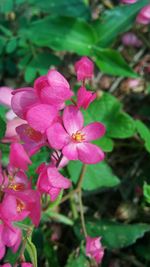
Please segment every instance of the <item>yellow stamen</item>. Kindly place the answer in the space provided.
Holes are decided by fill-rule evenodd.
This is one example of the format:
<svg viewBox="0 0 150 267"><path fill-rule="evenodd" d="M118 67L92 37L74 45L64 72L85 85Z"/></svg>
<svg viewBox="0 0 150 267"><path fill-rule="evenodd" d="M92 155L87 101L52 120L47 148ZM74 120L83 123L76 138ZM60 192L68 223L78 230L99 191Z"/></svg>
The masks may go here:
<svg viewBox="0 0 150 267"><path fill-rule="evenodd" d="M77 142L81 142L85 140L85 136L82 132L81 134L81 131L78 131L74 134L72 134L72 139Z"/></svg>

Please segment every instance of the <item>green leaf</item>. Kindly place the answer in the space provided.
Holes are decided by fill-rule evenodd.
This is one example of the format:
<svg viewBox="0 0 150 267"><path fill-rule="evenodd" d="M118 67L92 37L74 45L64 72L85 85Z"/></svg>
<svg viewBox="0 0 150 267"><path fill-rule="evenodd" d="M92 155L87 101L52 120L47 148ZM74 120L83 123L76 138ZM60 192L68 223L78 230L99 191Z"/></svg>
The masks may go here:
<svg viewBox="0 0 150 267"><path fill-rule="evenodd" d="M122 105L118 100L118 99L108 93L103 93L102 97L100 99L96 100L89 106L88 110L84 113L86 124L90 123L92 121L99 121L103 123L106 127L106 136L110 138L127 138L133 136L135 132L135 123L133 119L126 113L122 111Z"/></svg>
<svg viewBox="0 0 150 267"><path fill-rule="evenodd" d="M28 66L25 71L24 78L26 82L30 83L35 79L36 75L36 69L29 66Z"/></svg>
<svg viewBox="0 0 150 267"><path fill-rule="evenodd" d="M111 250L112 249L116 249L126 247L136 242L137 239L143 236L146 232L150 231L150 226L147 224L141 224L143 223L137 224L130 224L132 225L118 223L105 220L98 221L98 220L91 220L86 223L86 227L88 234L89 235L93 237L101 236L103 245L107 248ZM75 231L77 235L80 239L82 238L81 233L81 229L77 226L79 225L75 224Z"/></svg>
<svg viewBox="0 0 150 267"><path fill-rule="evenodd" d="M138 76L138 74L137 74L131 69L122 56L119 52L111 49L102 49L95 46L93 49L93 53L95 60L95 62L99 68L102 72L116 76L130 77L137 78Z"/></svg>
<svg viewBox="0 0 150 267"><path fill-rule="evenodd" d="M30 238L27 238L27 240L26 249L30 257L32 263L34 267L37 267L37 253L36 248L32 241L31 242Z"/></svg>
<svg viewBox="0 0 150 267"><path fill-rule="evenodd" d="M106 136L102 137L102 138L95 141L93 143L97 145L105 152L110 152L112 151L114 147L114 143L112 139Z"/></svg>
<svg viewBox="0 0 150 267"><path fill-rule="evenodd" d="M93 28L83 20L69 17L49 16L36 22L30 23L27 29L21 30L22 37L25 37L38 46L43 46L52 48L56 50L62 50L75 52L82 55L90 55L92 45L96 42L96 34Z"/></svg>
<svg viewBox="0 0 150 267"><path fill-rule="evenodd" d="M144 197L146 202L150 204L150 185L149 185L145 182L143 187L143 191Z"/></svg>
<svg viewBox="0 0 150 267"><path fill-rule="evenodd" d="M56 0L58 1L52 0L43 0L45 1L37 0L29 0L29 3L35 5L35 7L41 9L41 10L50 14L64 16L78 17L85 18L85 19L90 18L90 10L88 6L81 0Z"/></svg>
<svg viewBox="0 0 150 267"><path fill-rule="evenodd" d="M4 137L6 129L6 124L2 117L1 116L0 114L0 139L2 139Z"/></svg>
<svg viewBox="0 0 150 267"><path fill-rule="evenodd" d="M130 5L123 5L105 12L100 18L100 20L94 21L93 26L99 37L97 45L102 47L106 47L112 44L112 42L118 35L119 34L124 32L130 29L132 26L135 20L136 16L139 12L141 8L148 4L149 4L149 0L141 0L143 1L138 1L137 3Z"/></svg>
<svg viewBox="0 0 150 267"><path fill-rule="evenodd" d="M118 185L120 182L118 177L114 175L110 167L104 162L99 163L94 165L87 165L87 168L85 173L84 178L82 185L82 188L85 190L94 190L103 187L112 187ZM82 163L78 161L75 162L73 161L69 163L68 168L70 174L71 180L75 183L77 183L81 170L82 166Z"/></svg>
<svg viewBox="0 0 150 267"><path fill-rule="evenodd" d="M13 0L1 0L0 3L0 12L3 13L7 13L13 10Z"/></svg>
<svg viewBox="0 0 150 267"><path fill-rule="evenodd" d="M45 221L49 221L50 219L51 218L56 221L56 222L61 223L72 226L73 225L73 221L69 218L62 214L52 211L51 207L49 208L45 211L44 212L42 216L42 220Z"/></svg>
<svg viewBox="0 0 150 267"><path fill-rule="evenodd" d="M143 139L144 143L144 145L147 151L150 152L150 130L142 121L138 120L136 120L135 123L137 131L142 139Z"/></svg>
<svg viewBox="0 0 150 267"><path fill-rule="evenodd" d="M75 251L72 253L71 253L67 261L67 265L66 263L65 267L78 267L76 266L82 267L80 266L85 267L90 267L90 264L87 258L83 253L80 248L80 251L78 253Z"/></svg>
<svg viewBox="0 0 150 267"><path fill-rule="evenodd" d="M17 47L17 42L16 38L11 39L7 44L6 47L6 51L7 53L11 53L15 51Z"/></svg>

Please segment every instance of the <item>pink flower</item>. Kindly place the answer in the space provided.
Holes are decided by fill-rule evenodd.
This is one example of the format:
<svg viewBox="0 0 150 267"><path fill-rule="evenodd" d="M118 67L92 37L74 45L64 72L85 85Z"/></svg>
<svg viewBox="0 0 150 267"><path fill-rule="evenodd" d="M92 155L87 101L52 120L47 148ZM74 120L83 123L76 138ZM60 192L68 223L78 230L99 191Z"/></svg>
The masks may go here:
<svg viewBox="0 0 150 267"><path fill-rule="evenodd" d="M10 162L10 166L13 166L15 168L19 168L23 170L27 170L28 166L28 164L31 164L32 163L29 157L23 147L20 143L12 143L10 147L10 154L9 158Z"/></svg>
<svg viewBox="0 0 150 267"><path fill-rule="evenodd" d="M78 108L82 108L81 107L84 109L87 109L91 102L93 102L96 98L96 93L90 92L92 91L87 91L85 87L80 87L80 88L77 93L77 104Z"/></svg>
<svg viewBox="0 0 150 267"><path fill-rule="evenodd" d="M121 0L122 3L128 4L132 4L137 2L137 0Z"/></svg>
<svg viewBox="0 0 150 267"><path fill-rule="evenodd" d="M86 79L91 79L93 75L94 69L94 65L92 61L87 57L82 57L80 60L75 63L75 69L77 76L77 80L80 81L80 80L83 81Z"/></svg>
<svg viewBox="0 0 150 267"><path fill-rule="evenodd" d="M43 165L43 169L42 167L41 172L38 179L37 186L38 190L42 193L46 193L50 195L50 199L51 201L55 201L60 193L62 189L66 189L70 187L71 185L71 181L63 176L59 173L56 167L48 166L44 167Z"/></svg>
<svg viewBox="0 0 150 267"><path fill-rule="evenodd" d="M81 112L76 107L71 105L66 107L63 114L63 125L59 123L55 123L47 130L47 134L48 140L51 146L55 149L62 150L63 155L67 157L70 160L79 160L86 164L93 164L98 162L104 159L104 153L100 148L93 144L89 143L91 140L95 140L103 136L105 132L105 128L104 125L98 122L95 122L83 127L83 116Z"/></svg>
<svg viewBox="0 0 150 267"><path fill-rule="evenodd" d="M36 92L40 99L42 103L43 103L56 106L59 110L60 109L64 106L64 102L72 97L73 93L70 89L70 86L66 79L60 73L54 69L51 69L46 76L42 76L35 80L34 87L36 91Z"/></svg>
<svg viewBox="0 0 150 267"><path fill-rule="evenodd" d="M140 47L142 46L142 42L141 41L135 34L131 32L129 32L125 33L122 37L122 42L125 46Z"/></svg>
<svg viewBox="0 0 150 267"><path fill-rule="evenodd" d="M90 258L94 259L98 264L101 263L102 259L104 255L104 249L101 244L100 239L101 241L101 237L97 237L93 238L89 236L86 239L86 255Z"/></svg>
<svg viewBox="0 0 150 267"><path fill-rule="evenodd" d="M33 267L33 265L31 263L27 262L23 262L22 264L21 262L21 267Z"/></svg>
<svg viewBox="0 0 150 267"><path fill-rule="evenodd" d="M51 165L55 167L58 161L60 156L61 156L61 152L59 151L54 151L51 156ZM66 166L69 162L68 157L67 159L64 155L60 162L58 168L59 169L60 169Z"/></svg>
<svg viewBox="0 0 150 267"><path fill-rule="evenodd" d="M19 137L16 131L16 127L20 125L24 122L22 119L16 117L12 119L7 121L7 123L5 135L3 139L2 140L3 143L9 143L19 141Z"/></svg>
<svg viewBox="0 0 150 267"><path fill-rule="evenodd" d="M136 19L136 22L142 24L146 25L150 23L150 5L145 6L143 9L142 8Z"/></svg>
<svg viewBox="0 0 150 267"><path fill-rule="evenodd" d="M21 124L23 125L19 125L16 129L16 133L17 132L21 140L22 141L24 142L23 146L25 150L28 154L30 156L34 155L41 147L46 145L46 136L37 131L36 131L27 124Z"/></svg>
<svg viewBox="0 0 150 267"><path fill-rule="evenodd" d="M0 267L13 267L8 263L4 263L6 264L0 265Z"/></svg>
<svg viewBox="0 0 150 267"><path fill-rule="evenodd" d="M5 105L3 106L11 107L11 102L12 94L11 94L13 90L11 88L7 87L3 86L5 87L0 87L0 104Z"/></svg>

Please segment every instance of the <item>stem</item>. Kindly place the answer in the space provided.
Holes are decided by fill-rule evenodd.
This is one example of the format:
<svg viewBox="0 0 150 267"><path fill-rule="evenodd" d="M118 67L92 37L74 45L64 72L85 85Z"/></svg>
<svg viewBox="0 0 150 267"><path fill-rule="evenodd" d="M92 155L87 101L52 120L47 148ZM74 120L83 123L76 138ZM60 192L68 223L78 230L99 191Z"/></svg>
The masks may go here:
<svg viewBox="0 0 150 267"><path fill-rule="evenodd" d="M82 227L85 238L87 237L87 233L86 228L85 221L83 208L82 197L82 190L81 188L78 194L79 198L79 200L80 214Z"/></svg>

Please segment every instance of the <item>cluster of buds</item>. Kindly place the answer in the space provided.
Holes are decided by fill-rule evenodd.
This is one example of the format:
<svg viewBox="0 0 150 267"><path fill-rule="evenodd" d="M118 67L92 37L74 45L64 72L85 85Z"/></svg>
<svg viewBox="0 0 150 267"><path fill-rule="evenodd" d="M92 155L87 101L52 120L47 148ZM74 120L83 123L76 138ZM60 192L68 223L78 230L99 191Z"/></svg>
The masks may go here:
<svg viewBox="0 0 150 267"><path fill-rule="evenodd" d="M85 84L86 80L92 78L94 69L93 62L85 56L75 63L75 69L77 76L77 80L82 83L75 97L68 82L63 75L54 69L49 70L47 75L41 76L35 80L33 87L26 87L13 90L6 87L0 88L0 102L11 109L6 115L8 120L6 134L2 141L11 143L10 147L9 164L6 170L0 169L0 259L2 259L5 253L5 247L11 248L13 252L16 252L21 244L22 236L21 230L17 227L15 223L21 221L28 216L35 227L39 225L40 219L42 194L48 194L51 202L55 201L58 197L62 190L67 189L71 187L71 182L69 178L64 176L58 171L63 167L71 160L79 160L85 164L96 164L104 159L104 152L98 147L90 142L101 137L105 134L105 126L99 122L93 122L85 126L83 115L81 109L87 109L91 102L95 100L97 94L86 89ZM36 172L38 176L36 187L32 188L31 179L27 178L26 171L31 163L31 156L37 153L44 145L50 149L51 159L49 163L44 162L37 168ZM87 240L87 256L93 257L98 264L103 256L103 249L100 244L100 239L96 238L92 242L89 236ZM22 267L33 266L28 263L22 262ZM10 267L10 264L5 264L4 266ZM68 101L68 106L64 101Z"/></svg>

